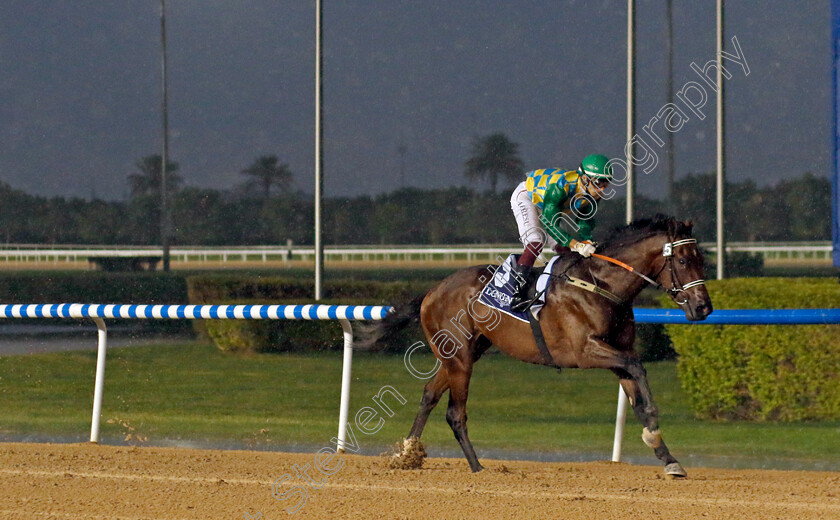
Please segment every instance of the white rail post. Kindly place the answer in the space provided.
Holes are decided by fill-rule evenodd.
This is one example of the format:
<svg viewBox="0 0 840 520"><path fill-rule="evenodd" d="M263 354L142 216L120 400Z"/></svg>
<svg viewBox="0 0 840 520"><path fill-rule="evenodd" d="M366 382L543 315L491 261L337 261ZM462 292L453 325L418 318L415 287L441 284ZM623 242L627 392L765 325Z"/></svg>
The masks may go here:
<svg viewBox="0 0 840 520"><path fill-rule="evenodd" d="M343 454L346 443L346 432L349 412L350 400L350 392L352 368L353 344L353 336L351 323L346 319L339 319L343 330L344 348L342 378L340 404L340 411L337 441L337 451Z"/></svg>
<svg viewBox="0 0 840 520"><path fill-rule="evenodd" d="M102 403L107 343L107 329L105 323L101 318L95 317L93 319L97 326L98 332L98 349L92 417L90 443L98 443L99 437L99 431Z"/></svg>
<svg viewBox="0 0 840 520"><path fill-rule="evenodd" d="M617 409L612 460L614 462L620 462L626 413L627 402L628 400L623 388L620 384L619 386Z"/></svg>

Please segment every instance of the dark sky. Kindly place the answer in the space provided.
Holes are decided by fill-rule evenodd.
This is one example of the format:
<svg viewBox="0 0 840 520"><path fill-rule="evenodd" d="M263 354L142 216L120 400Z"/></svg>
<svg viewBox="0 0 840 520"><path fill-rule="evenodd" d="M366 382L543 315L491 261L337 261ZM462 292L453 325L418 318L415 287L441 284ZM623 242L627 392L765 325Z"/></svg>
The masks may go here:
<svg viewBox="0 0 840 520"><path fill-rule="evenodd" d="M464 186L462 171L472 137L502 131L519 144L527 168L573 167L589 152L620 156L625 142L626 1L478 1L325 0L325 179L327 196L384 192L401 186L399 146L405 145L405 185L423 187ZM120 199L127 194L126 177L139 157L160 151L160 53L158 0L100 1L5 0L0 7L0 180L30 193ZM244 180L238 172L260 155L275 153L295 172L296 188L312 191L314 160L314 0L170 0L168 4L171 152L188 184L225 189ZM830 160L830 55L829 2L773 2L728 1L726 20L727 37L737 36L750 70L749 77L734 63L727 84L728 175L735 180L750 178L762 184L807 171L827 176ZM665 0L637 0L638 92L638 131L666 103ZM689 65L714 59L714 1L674 0L675 18L674 90L697 78ZM704 121L693 115L675 135L677 175L715 169L714 95L709 88ZM664 176L662 166L638 182L643 193L660 194Z"/></svg>

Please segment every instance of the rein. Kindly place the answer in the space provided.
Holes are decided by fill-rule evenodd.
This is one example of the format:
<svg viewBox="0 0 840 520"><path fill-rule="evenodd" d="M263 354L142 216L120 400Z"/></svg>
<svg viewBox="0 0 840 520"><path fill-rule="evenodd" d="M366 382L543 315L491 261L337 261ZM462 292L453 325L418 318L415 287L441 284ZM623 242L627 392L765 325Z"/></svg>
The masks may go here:
<svg viewBox="0 0 840 520"><path fill-rule="evenodd" d="M661 284L652 279L645 275L636 271L633 267L625 263L611 257L596 253L592 253L591 257L592 256L606 261L614 264L636 275L641 277L645 280L650 284L658 288L662 288Z"/></svg>
<svg viewBox="0 0 840 520"><path fill-rule="evenodd" d="M635 275L640 277L656 289L667 293L679 306L687 303L687 299L677 301L677 295L691 288L705 284L705 280L701 279L695 280L683 285L678 280L673 263L673 249L678 246L697 243L696 239L691 238L669 242L663 245L662 254L667 259L671 277L672 287L667 289L660 283L644 274L639 272L631 266L617 259L593 252L592 256L608 262L620 267ZM617 304L624 303L620 297L596 285L568 275L567 271L581 259L579 257L560 274L544 273L548 276L564 279L569 284L601 296ZM548 289L547 285L541 292L537 293L533 299L526 304L528 308ZM665 267L665 263L656 275L657 279Z"/></svg>
<svg viewBox="0 0 840 520"><path fill-rule="evenodd" d="M665 288L662 284L635 270L632 266L613 258L597 253L592 253L593 256L618 266L642 278L656 289L665 292L679 305L684 305L689 300L677 301L677 295L693 287L704 285L705 280L701 279L695 280L683 285L678 280L673 263L673 249L678 246L697 243L696 239L690 238L667 243L663 245L662 254L667 259L671 277L672 284L672 288ZM658 277L665 268L665 263L656 276Z"/></svg>

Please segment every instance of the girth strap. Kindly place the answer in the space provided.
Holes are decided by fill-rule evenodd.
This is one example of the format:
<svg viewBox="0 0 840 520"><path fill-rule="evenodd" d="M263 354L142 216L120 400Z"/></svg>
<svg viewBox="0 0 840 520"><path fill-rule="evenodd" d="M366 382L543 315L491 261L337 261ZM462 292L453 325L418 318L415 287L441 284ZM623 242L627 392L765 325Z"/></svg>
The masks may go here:
<svg viewBox="0 0 840 520"><path fill-rule="evenodd" d="M557 368L560 372L560 367L556 365L547 346L544 336L542 332L539 320L536 319L533 313L529 309L527 312L532 332L533 335L538 348L548 366Z"/></svg>

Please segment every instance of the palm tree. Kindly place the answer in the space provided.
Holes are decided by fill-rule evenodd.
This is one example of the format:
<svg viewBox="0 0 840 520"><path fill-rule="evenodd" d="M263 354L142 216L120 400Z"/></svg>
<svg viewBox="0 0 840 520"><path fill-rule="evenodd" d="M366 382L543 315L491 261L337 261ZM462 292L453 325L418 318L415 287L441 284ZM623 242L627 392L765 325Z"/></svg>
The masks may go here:
<svg viewBox="0 0 840 520"><path fill-rule="evenodd" d="M156 196L160 197L161 177L161 168L162 164L161 155L149 155L139 160L134 164L140 172L130 173L128 176L131 197L135 198L147 195ZM166 169L167 175L167 192L172 193L177 190L182 181L181 177L175 173L179 167L178 163L167 161Z"/></svg>
<svg viewBox="0 0 840 520"><path fill-rule="evenodd" d="M278 164L279 161L277 155L267 155L258 157L248 168L241 171L242 174L252 176L254 181L260 185L265 199L269 198L272 185L276 186L282 190L286 189L291 183L293 175L287 164Z"/></svg>
<svg viewBox="0 0 840 520"><path fill-rule="evenodd" d="M474 137L472 144L472 156L466 161L464 174L469 179L489 179L491 186L491 192L495 193L498 181L500 176L509 180L514 180L520 177L524 169L524 165L519 156L518 143L512 142L504 133L497 133L484 137Z"/></svg>

